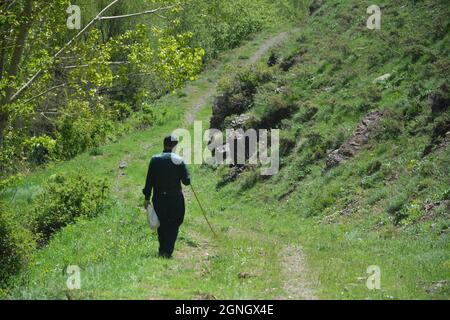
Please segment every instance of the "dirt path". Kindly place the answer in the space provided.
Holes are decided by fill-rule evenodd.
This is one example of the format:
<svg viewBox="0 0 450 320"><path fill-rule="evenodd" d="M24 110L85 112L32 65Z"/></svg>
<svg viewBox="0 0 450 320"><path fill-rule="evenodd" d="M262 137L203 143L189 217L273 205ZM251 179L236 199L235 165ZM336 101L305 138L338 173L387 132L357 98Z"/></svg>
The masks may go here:
<svg viewBox="0 0 450 320"><path fill-rule="evenodd" d="M260 60L262 56L266 53L274 46L280 43L285 40L288 36L288 32L283 32L271 38L270 38L264 43L261 46L252 56L248 61L248 64L254 64Z"/></svg>
<svg viewBox="0 0 450 320"><path fill-rule="evenodd" d="M287 39L289 32L283 32L270 38L263 43L259 48L243 65L249 65L257 63L262 57L266 53L274 46L278 44ZM196 115L201 108L210 100L215 93L215 84L211 84L205 93L194 102L191 109L186 113L185 120L185 125L190 125L194 122Z"/></svg>
<svg viewBox="0 0 450 320"><path fill-rule="evenodd" d="M206 90L208 91L195 101L192 107L186 114L185 119L185 123L186 125L190 125L194 122L196 115L203 106L205 106L208 101L213 95L215 93L215 89L212 85Z"/></svg>
<svg viewBox="0 0 450 320"><path fill-rule="evenodd" d="M302 250L299 246L289 245L284 247L280 255L282 266L282 270L285 281L284 285L285 295L280 299L299 300L315 300L317 299L311 287L311 285L306 278L305 275L307 271Z"/></svg>
<svg viewBox="0 0 450 320"><path fill-rule="evenodd" d="M284 282L283 288L285 292L285 296L279 297L282 299L292 299L313 300L317 299L312 289L305 276L307 271L302 250L299 246L289 245L283 248L280 257ZM289 32L283 32L266 40L259 48L243 65L255 64L273 47L286 40L289 36ZM186 113L185 120L185 125L191 125L195 120L197 114L201 108L205 106L215 93L215 84L211 84L205 93L194 102L191 109ZM209 264L203 255L197 262L204 268ZM198 256L202 256L195 248L189 247L190 255ZM188 253L182 250L179 254L180 259ZM203 246L208 247L209 242L202 241ZM208 249L205 256L208 257Z"/></svg>
<svg viewBox="0 0 450 320"><path fill-rule="evenodd" d="M305 275L307 271L302 251L299 246L291 245L283 246L279 257L281 264L281 270L283 278L283 293L280 299L299 299L314 300L316 297ZM177 251L175 253L175 257L177 261L181 261L184 267L193 270L200 278L210 272L211 264L210 257L216 255L221 250L209 238L192 230L182 239L180 239ZM188 89L188 95L198 95L198 98L194 98L191 107L186 113L184 121L185 126L191 125L195 120L199 111L203 108L207 107L216 92L216 82L211 82L201 88L194 84ZM252 56L244 62L241 62L243 66L257 63L272 47L287 39L289 34L288 32L282 32L266 40ZM248 230L242 229L236 226L236 229L232 228L227 236L234 239L244 236L244 239L248 234ZM214 299L216 298L213 294L199 292L193 299ZM189 191L185 194L187 202L192 196ZM121 176L118 176L117 183L120 184ZM122 161L127 161L130 159L126 158ZM200 95L198 90L203 91ZM203 219L199 224L204 223Z"/></svg>

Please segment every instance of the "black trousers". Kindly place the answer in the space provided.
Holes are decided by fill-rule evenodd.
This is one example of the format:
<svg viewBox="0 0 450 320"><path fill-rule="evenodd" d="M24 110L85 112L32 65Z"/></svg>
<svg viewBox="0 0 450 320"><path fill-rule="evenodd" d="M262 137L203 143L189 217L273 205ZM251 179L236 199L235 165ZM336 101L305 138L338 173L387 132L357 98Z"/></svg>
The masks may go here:
<svg viewBox="0 0 450 320"><path fill-rule="evenodd" d="M183 222L185 211L184 198L182 193L179 191L172 194L167 194L155 193L153 199L154 207L160 221L160 226L158 229L159 251L160 256L170 258L173 253L178 234L179 228Z"/></svg>
<svg viewBox="0 0 450 320"><path fill-rule="evenodd" d="M175 244L178 234L179 226L175 224L161 224L158 229L159 251L159 255L166 258L170 258L172 255L174 250Z"/></svg>

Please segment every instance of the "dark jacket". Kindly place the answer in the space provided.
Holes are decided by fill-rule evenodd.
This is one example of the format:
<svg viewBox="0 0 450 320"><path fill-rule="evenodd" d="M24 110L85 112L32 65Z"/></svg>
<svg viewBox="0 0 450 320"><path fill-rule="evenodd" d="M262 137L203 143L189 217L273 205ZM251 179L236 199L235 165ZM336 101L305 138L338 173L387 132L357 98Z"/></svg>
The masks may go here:
<svg viewBox="0 0 450 320"><path fill-rule="evenodd" d="M183 222L185 209L184 204L184 199L182 191L181 184L190 185L190 176L186 165L181 157L173 153L168 152L164 152L151 158L149 166L145 186L143 191L146 201L150 199L153 192L152 202L161 224L174 223L179 225Z"/></svg>

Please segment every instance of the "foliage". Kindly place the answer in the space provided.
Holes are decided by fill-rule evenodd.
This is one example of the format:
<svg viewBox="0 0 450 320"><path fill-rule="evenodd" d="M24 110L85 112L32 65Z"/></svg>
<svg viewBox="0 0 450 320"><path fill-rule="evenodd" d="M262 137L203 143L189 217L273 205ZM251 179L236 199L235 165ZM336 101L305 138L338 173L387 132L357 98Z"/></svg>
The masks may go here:
<svg viewBox="0 0 450 320"><path fill-rule="evenodd" d="M89 148L97 146L117 137L131 128L143 128L153 125L155 118L142 109L142 105L153 102L162 96L183 86L185 82L195 80L205 61L222 51L236 46L250 35L273 23L283 15L291 15L289 0L278 4L265 0L252 1L246 0L221 1L199 0L187 1L159 0L118 1L103 14L107 16L115 16L152 9L171 7L156 14L142 15L126 18L97 21L78 38L69 43L79 30L69 30L66 25L68 0L59 0L42 9L35 0L18 0L13 7L6 3L1 5L0 42L0 157L2 164L0 179L5 180L9 176L25 170L29 164L35 166L49 161L69 159ZM92 1L82 0L77 3L81 8L82 28L112 1ZM24 90L12 101L8 101L20 89ZM131 117L131 123L122 126L116 122L123 123ZM58 50L63 47L65 53L57 55ZM27 5L31 5L31 11L27 11ZM21 31L25 36L19 39Z"/></svg>
<svg viewBox="0 0 450 320"><path fill-rule="evenodd" d="M31 162L38 165L46 162L53 159L56 145L56 141L50 137L46 136L39 137L32 137L25 140L23 144L23 148L26 159Z"/></svg>
<svg viewBox="0 0 450 320"><path fill-rule="evenodd" d="M293 11L286 8L292 8L292 4L280 2L276 2L264 0L231 0L227 1L213 0L192 0L182 13L180 17L180 22L177 27L178 33L187 30L195 31L194 40L197 45L205 49L207 59L216 58L221 51L235 47L252 34L260 30L266 26L273 24L281 17L286 18L292 17ZM192 30L192 26L195 26L195 30Z"/></svg>
<svg viewBox="0 0 450 320"><path fill-rule="evenodd" d="M50 237L55 232L80 218L91 218L97 216L107 207L109 198L109 186L106 180L91 180L80 175L71 176L53 175L50 180L43 188L42 192L33 200L33 206L32 213L33 217L32 226L33 231L39 236L41 243L45 243Z"/></svg>
<svg viewBox="0 0 450 320"><path fill-rule="evenodd" d="M0 290L5 288L8 279L19 271L28 263L34 244L32 236L22 227L15 222L10 209L4 203L0 203Z"/></svg>
<svg viewBox="0 0 450 320"><path fill-rule="evenodd" d="M56 136L56 151L60 159L69 159L89 148L97 146L105 141L112 130L113 126L110 115L103 105L97 105L95 109L91 109L88 102L80 101L74 101L69 104L68 109L66 114L59 118L56 124L57 129Z"/></svg>
<svg viewBox="0 0 450 320"><path fill-rule="evenodd" d="M245 171L213 193L214 187L230 175L231 169L224 166L214 170L199 166L190 166L198 193L214 227L222 234L219 246L208 248L208 262L198 271L198 262L205 258L192 248L198 245L198 239L212 236L206 225L197 223L202 214L194 198L187 198L188 215L181 231L177 249L184 258L171 261L171 279L167 280L167 262L153 257L151 252L157 250L156 234L149 233L143 216L136 207L141 197L133 188L142 182L146 167L130 164L120 182L119 200L112 209L92 220L84 219L63 229L47 247L40 251L37 262L21 275L27 285L17 285L11 296L22 298L65 298L63 267L74 261L88 268L93 275L83 279L83 290L71 294L78 298L149 298L149 274L152 281L151 296L188 299L213 296L219 298L279 298L289 280L285 278L283 248L300 244L308 262L307 276L321 281L312 281L320 298L345 299L447 299L449 260L448 240L449 154L447 139L448 109L434 108L430 94L448 80L448 20L449 7L445 1L384 2L382 30L372 31L365 28L367 2L359 0L345 1L329 0L287 41L275 49L281 61L307 47L299 62L286 71L274 65L267 83L250 82L251 94L236 93L233 101L247 101L245 113L256 112L255 96L261 94L261 108L271 108L265 101L296 103L299 107L292 116L273 124L282 128L281 171L273 177L258 178L259 171ZM18 212L27 211L30 193L55 171L84 169L96 176L116 177L118 164L126 154L137 163L144 161L149 154L159 152L161 138L174 127L181 125L180 117L170 122L160 122L148 131L130 133L127 139L102 147L105 157L82 157L29 176L26 184L20 185L15 202L20 205ZM370 110L381 110L385 118L378 123L375 138L355 142L358 148L345 161L330 169L326 169L327 150L343 146ZM185 110L210 90L216 77L230 71L217 62L218 70L212 68L179 100L175 94L157 104L175 113L176 105ZM365 281L369 265L380 265L383 275L381 290L367 290ZM227 63L233 64L250 53L237 50ZM208 121L207 104L197 115L200 120ZM373 80L388 72L393 76L381 84ZM433 147L426 155L422 151L431 139ZM185 290L179 284L196 282L195 286ZM143 106L130 104L133 112ZM113 108L109 101L101 104ZM244 79L253 79L249 73Z"/></svg>

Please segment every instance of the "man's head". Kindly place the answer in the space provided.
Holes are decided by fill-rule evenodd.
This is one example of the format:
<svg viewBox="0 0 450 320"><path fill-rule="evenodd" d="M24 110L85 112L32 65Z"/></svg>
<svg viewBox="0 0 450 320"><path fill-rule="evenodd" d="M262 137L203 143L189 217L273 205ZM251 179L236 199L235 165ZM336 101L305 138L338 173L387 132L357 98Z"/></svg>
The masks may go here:
<svg viewBox="0 0 450 320"><path fill-rule="evenodd" d="M164 138L164 150L167 151L171 151L175 148L178 143L178 138L174 135L169 135Z"/></svg>

